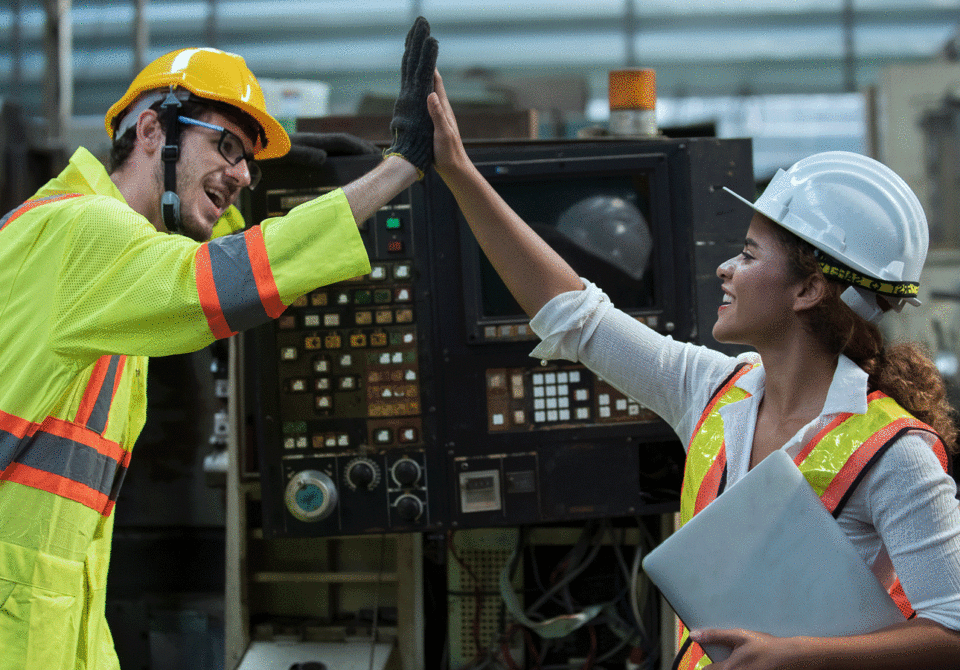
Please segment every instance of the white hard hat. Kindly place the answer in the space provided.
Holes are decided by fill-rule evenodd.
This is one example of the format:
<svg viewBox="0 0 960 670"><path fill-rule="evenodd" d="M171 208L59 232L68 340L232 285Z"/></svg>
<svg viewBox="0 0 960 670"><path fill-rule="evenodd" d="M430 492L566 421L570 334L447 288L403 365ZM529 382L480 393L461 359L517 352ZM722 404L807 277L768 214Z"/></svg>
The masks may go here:
<svg viewBox="0 0 960 670"><path fill-rule="evenodd" d="M726 188L729 193L809 243L819 250L818 260L826 275L852 285L843 295L844 302L869 321L875 322L882 313L876 302L876 295L884 296L897 311L907 302L916 306L921 272L926 258L929 237L926 219L921 204L909 186L892 170L876 160L851 152L834 151L816 154L799 161L787 170L779 170L755 204Z"/></svg>

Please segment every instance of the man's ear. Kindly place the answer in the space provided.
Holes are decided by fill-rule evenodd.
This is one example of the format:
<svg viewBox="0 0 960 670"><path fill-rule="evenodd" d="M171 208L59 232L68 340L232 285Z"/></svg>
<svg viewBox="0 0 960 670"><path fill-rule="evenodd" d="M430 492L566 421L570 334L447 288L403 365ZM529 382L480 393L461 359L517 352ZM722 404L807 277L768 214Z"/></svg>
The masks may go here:
<svg viewBox="0 0 960 670"><path fill-rule="evenodd" d="M140 116L136 124L137 141L146 153L151 154L161 149L164 143L165 132L162 126L162 124L156 111L151 109L147 109Z"/></svg>
<svg viewBox="0 0 960 670"><path fill-rule="evenodd" d="M794 301L794 311L799 312L808 310L816 306L827 297L827 281L820 273L812 273L800 282L799 281Z"/></svg>

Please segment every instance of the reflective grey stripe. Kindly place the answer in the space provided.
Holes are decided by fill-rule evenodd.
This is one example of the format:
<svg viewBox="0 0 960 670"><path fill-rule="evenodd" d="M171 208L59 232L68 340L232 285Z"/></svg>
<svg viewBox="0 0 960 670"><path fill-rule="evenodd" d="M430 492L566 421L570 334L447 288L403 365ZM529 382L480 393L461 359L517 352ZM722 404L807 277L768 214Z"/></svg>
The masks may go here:
<svg viewBox="0 0 960 670"><path fill-rule="evenodd" d="M6 469L16 456L21 444L24 440L17 436L4 430L0 430L0 472Z"/></svg>
<svg viewBox="0 0 960 670"><path fill-rule="evenodd" d="M271 320L263 306L252 268L245 235L231 235L215 239L208 243L211 270L222 313L231 331L238 332L263 324Z"/></svg>
<svg viewBox="0 0 960 670"><path fill-rule="evenodd" d="M84 485L103 494L110 495L120 465L116 460L98 452L91 447L66 438L38 431L28 442L22 452L16 458L16 462L48 473L54 474Z"/></svg>
<svg viewBox="0 0 960 670"><path fill-rule="evenodd" d="M113 397L113 393L119 364L121 359L121 355L112 355L103 382L86 426L98 433L102 433L105 429Z"/></svg>

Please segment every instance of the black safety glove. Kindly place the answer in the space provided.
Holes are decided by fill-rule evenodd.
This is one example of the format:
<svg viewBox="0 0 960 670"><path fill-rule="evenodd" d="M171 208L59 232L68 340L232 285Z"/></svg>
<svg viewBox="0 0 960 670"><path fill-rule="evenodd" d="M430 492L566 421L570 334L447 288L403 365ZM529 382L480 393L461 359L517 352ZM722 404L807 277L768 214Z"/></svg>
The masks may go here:
<svg viewBox="0 0 960 670"><path fill-rule="evenodd" d="M430 35L430 25L424 17L418 17L407 35L401 69L401 85L390 127L393 137L392 145L384 152L384 156L399 155L415 166L421 179L433 160L433 123L427 108L427 97L433 90L433 79L438 50L438 41Z"/></svg>

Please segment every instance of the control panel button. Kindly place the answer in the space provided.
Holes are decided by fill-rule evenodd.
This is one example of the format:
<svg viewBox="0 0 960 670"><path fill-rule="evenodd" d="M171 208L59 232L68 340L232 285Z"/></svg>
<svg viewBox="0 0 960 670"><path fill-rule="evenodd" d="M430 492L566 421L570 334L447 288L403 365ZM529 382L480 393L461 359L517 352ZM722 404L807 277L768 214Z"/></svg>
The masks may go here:
<svg viewBox="0 0 960 670"><path fill-rule="evenodd" d="M380 478L380 470L376 463L369 459L364 457L360 457L349 462L345 468L345 479L348 485L354 490L368 491L373 489L379 484Z"/></svg>
<svg viewBox="0 0 960 670"><path fill-rule="evenodd" d="M423 502L416 496L409 494L405 494L397 498L395 505L398 516L404 521L409 523L418 520L423 512Z"/></svg>
<svg viewBox="0 0 960 670"><path fill-rule="evenodd" d="M409 458L402 458L395 463L391 469L392 475L396 483L403 487L412 487L419 481L421 474L421 469L419 464L415 461Z"/></svg>
<svg viewBox="0 0 960 670"><path fill-rule="evenodd" d="M336 506L338 499L336 487L330 477L324 473L314 470L307 470L296 474L287 484L284 498L287 509L295 518L305 522L315 522L323 519L330 515Z"/></svg>

